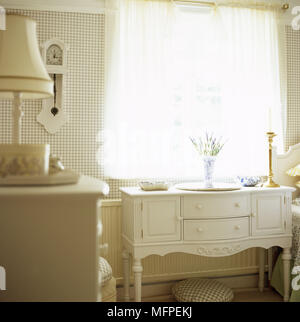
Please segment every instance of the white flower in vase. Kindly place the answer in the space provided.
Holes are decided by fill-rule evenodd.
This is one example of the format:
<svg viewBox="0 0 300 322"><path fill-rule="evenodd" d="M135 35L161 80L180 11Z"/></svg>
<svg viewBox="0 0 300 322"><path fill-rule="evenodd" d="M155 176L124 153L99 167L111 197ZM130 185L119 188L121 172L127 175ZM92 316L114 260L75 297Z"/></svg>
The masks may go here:
<svg viewBox="0 0 300 322"><path fill-rule="evenodd" d="M204 167L204 185L207 189L213 187L213 177L214 167L217 156L222 149L225 143L222 143L222 137L218 138L213 135L213 133L209 134L206 132L205 136L196 138L190 138L193 144L198 152L202 158Z"/></svg>

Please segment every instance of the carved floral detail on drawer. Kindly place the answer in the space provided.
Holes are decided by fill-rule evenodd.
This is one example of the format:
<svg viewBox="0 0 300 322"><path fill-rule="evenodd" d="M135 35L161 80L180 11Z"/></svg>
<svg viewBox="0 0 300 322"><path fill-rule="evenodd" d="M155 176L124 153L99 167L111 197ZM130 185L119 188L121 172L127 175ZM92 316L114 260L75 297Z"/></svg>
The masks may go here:
<svg viewBox="0 0 300 322"><path fill-rule="evenodd" d="M210 248L202 247L198 248L198 253L201 255L211 256L220 255L224 255L233 254L240 251L241 250L241 246L240 245L236 245L234 246L230 246L220 247Z"/></svg>

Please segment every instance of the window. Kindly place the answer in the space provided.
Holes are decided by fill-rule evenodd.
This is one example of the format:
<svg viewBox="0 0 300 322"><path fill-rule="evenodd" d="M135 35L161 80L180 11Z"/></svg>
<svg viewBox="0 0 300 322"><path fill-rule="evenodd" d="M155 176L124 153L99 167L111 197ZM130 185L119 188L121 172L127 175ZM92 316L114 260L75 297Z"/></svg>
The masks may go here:
<svg viewBox="0 0 300 322"><path fill-rule="evenodd" d="M105 175L115 178L179 178L195 178L201 176L202 170L201 160L190 141L189 136L198 136L207 131L223 136L226 141L225 147L219 156L216 166L216 175L220 177L250 174L265 175L267 171L267 141L265 133L268 129L268 109L272 108L272 129L278 134L277 145L282 146L284 104L283 102L280 57L280 35L276 10L224 7L214 9L176 6L173 1L165 1L125 0L120 3L110 35L111 39L107 72L107 89L105 119Z"/></svg>

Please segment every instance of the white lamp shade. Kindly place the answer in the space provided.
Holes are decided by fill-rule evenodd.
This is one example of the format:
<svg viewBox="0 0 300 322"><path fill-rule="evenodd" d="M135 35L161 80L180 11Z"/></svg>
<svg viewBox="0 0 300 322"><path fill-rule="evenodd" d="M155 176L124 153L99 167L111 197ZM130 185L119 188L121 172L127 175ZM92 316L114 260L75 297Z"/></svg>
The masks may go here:
<svg viewBox="0 0 300 322"><path fill-rule="evenodd" d="M28 17L16 15L7 15L6 20L6 30L0 30L0 99L14 99L14 93L22 93L22 99L39 99L53 96L53 82L48 74L43 62L39 49L36 32L36 22Z"/></svg>

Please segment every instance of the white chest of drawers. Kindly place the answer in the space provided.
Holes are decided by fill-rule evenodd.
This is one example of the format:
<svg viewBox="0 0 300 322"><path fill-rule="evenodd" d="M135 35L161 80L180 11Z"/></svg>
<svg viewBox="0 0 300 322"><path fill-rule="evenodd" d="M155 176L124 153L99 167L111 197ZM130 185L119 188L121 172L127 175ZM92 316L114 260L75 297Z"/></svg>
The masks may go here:
<svg viewBox="0 0 300 322"><path fill-rule="evenodd" d="M173 188L167 191L158 191L146 192L136 187L131 188L122 188L123 228L122 238L123 242L124 284L125 300L129 300L129 276L130 254L133 259L133 270L135 277L135 301L141 301L141 288L142 270L141 259L152 254L163 255L174 252L182 252L204 256L215 257L232 255L252 247L261 247L259 288L263 290L264 280L264 258L263 249L268 249L273 246L281 246L284 250L283 256L285 273L285 302L289 297L289 282L290 249L292 242L292 228L291 205L292 193L295 189L290 187L270 188L244 188L238 191L224 192L195 192L183 191Z"/></svg>
<svg viewBox="0 0 300 322"><path fill-rule="evenodd" d="M82 175L79 182L73 185L18 187L0 187L0 264L6 271L6 291L0 291L0 302L20 301L24 302L57 301L99 301L100 297L99 288L99 245L101 200L109 191L109 187L105 182Z"/></svg>

